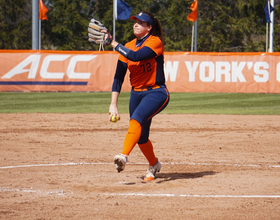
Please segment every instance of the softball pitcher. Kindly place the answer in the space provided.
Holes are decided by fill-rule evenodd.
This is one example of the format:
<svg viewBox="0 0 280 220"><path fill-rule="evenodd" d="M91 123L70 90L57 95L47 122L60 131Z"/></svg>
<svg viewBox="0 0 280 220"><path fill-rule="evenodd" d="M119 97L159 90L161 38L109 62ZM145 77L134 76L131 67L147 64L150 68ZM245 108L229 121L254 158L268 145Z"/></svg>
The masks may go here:
<svg viewBox="0 0 280 220"><path fill-rule="evenodd" d="M129 127L123 145L122 153L114 157L114 161L118 172L123 171L127 162L127 159L135 145L138 143L139 147L149 163L149 167L144 178L145 181L155 180L155 174L160 171L161 165L154 153L153 146L149 138L149 134L152 118L166 107L169 101L169 93L166 87L163 64L164 63L163 46L163 37L161 25L159 21L154 15L149 12L141 12L137 15L130 18L134 20L133 30L136 38L123 46L112 39L111 35L105 28L106 36L100 36L105 41L100 41L105 45L111 45L116 51L120 53L112 87L111 103L109 109L109 120L113 119L120 118L117 105L118 99L127 69L130 71L130 82L132 87L129 105L130 119ZM100 29L100 23L93 19L89 29L89 41L99 44L100 40L96 37L96 30Z"/></svg>

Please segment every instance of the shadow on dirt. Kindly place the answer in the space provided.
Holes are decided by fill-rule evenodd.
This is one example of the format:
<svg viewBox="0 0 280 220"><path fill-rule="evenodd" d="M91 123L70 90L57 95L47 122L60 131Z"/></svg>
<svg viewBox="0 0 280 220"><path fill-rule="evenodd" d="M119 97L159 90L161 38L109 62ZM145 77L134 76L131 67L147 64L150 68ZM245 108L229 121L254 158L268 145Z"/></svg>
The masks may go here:
<svg viewBox="0 0 280 220"><path fill-rule="evenodd" d="M201 178L208 175L214 175L218 173L219 172L209 171L203 171L205 172L188 173L158 173L156 176L157 183L168 182L166 181L171 181L179 179L190 179Z"/></svg>

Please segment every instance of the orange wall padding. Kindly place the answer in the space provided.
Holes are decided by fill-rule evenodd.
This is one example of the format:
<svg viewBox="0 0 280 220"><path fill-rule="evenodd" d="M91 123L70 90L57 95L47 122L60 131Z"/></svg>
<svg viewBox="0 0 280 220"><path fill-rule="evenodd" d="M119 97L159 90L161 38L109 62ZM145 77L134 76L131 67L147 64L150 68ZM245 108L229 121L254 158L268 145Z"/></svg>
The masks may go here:
<svg viewBox="0 0 280 220"><path fill-rule="evenodd" d="M26 50L0 50L0 91L111 91L112 84L119 54L115 52L64 51ZM166 83L170 92L214 92L237 93L280 93L280 53L218 53L196 52L165 52L164 59ZM123 86L121 91L130 91L129 72L128 72Z"/></svg>

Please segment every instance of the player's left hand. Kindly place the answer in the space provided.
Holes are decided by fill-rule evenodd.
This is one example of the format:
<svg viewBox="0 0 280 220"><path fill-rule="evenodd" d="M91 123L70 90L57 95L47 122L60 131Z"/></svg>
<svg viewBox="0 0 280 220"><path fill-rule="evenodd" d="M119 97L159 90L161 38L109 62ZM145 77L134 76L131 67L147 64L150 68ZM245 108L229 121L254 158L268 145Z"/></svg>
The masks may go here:
<svg viewBox="0 0 280 220"><path fill-rule="evenodd" d="M92 18L89 24L88 31L88 35L89 39L88 40L96 44L110 45L112 41L112 35L109 33L107 28L99 21L93 18Z"/></svg>

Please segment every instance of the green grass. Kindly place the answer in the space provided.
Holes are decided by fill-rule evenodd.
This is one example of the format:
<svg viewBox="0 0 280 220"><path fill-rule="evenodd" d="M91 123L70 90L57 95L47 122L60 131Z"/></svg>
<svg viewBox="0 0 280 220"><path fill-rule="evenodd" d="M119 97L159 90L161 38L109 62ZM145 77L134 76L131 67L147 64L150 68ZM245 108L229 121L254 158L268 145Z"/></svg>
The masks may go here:
<svg viewBox="0 0 280 220"><path fill-rule="evenodd" d="M280 115L280 94L259 94L237 93L171 93L170 95L171 99L169 104L163 113L174 114L217 114L268 115ZM2 92L0 95L1 104L0 105L0 113L84 113L108 113L111 96L111 92L54 92L32 93L10 92ZM120 94L118 106L120 113L128 113L128 107L130 92L124 92Z"/></svg>
<svg viewBox="0 0 280 220"><path fill-rule="evenodd" d="M280 115L280 94L265 94L231 93L171 93L170 106L167 106L166 113L173 113L206 114L235 114L250 115L248 114L257 115Z"/></svg>

